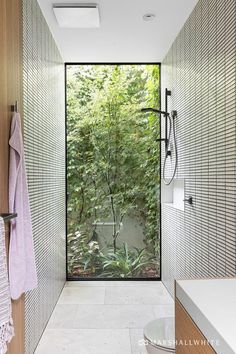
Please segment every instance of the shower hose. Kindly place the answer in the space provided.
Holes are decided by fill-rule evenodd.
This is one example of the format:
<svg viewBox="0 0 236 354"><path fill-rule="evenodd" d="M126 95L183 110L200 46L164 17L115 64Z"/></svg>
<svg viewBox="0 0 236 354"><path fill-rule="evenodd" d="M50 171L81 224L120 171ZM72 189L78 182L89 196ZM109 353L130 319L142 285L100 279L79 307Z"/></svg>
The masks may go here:
<svg viewBox="0 0 236 354"><path fill-rule="evenodd" d="M176 173L178 161L178 155L176 137L175 117L174 115L170 115L172 116L168 116L169 120L169 131L168 142L165 155L163 166L163 180L166 185L170 185L174 178ZM166 175L166 164L168 157L171 159L173 155L169 154L170 142L170 140L172 132L173 129L173 133L174 149L175 153L174 168L171 177L167 178Z"/></svg>

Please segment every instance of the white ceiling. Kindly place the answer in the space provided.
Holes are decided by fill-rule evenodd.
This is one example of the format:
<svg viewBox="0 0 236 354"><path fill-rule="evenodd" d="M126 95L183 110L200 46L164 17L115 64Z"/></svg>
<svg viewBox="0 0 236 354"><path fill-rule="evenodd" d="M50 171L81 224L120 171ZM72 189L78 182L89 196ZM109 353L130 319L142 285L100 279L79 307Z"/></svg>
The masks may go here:
<svg viewBox="0 0 236 354"><path fill-rule="evenodd" d="M54 38L65 62L161 62L182 27L196 4L198 0L107 0L87 1L99 4L101 23L101 28L85 29L80 29L60 28L57 23L52 7L52 3L86 3L86 1L68 0L38 0L40 6ZM154 13L157 17L151 22L144 22L143 15L147 13Z"/></svg>

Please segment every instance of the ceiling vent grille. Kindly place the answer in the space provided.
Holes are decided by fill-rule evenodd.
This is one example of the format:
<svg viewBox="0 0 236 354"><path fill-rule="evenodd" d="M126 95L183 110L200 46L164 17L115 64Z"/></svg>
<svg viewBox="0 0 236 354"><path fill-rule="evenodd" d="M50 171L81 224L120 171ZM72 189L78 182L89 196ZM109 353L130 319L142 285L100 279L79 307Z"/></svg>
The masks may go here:
<svg viewBox="0 0 236 354"><path fill-rule="evenodd" d="M58 3L60 4L53 4L53 10L58 23L59 27L66 28L96 28L100 27L100 19L98 5L94 4L64 4Z"/></svg>

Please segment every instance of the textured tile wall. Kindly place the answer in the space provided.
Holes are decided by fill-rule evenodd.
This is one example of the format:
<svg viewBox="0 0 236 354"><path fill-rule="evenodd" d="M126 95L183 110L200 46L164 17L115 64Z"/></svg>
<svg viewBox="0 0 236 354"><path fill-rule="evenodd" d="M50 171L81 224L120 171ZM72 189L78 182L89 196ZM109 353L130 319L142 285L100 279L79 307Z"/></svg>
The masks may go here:
<svg viewBox="0 0 236 354"><path fill-rule="evenodd" d="M236 276L236 97L236 0L200 0L176 39L162 64L162 88L168 87L173 92L170 101L170 109L178 110L177 127L179 162L177 177L185 179L185 196L193 196L194 202L193 206L186 205L184 212L172 208L166 205L162 205L162 259L163 281L173 294L173 278L199 277Z"/></svg>
<svg viewBox="0 0 236 354"><path fill-rule="evenodd" d="M23 25L24 29L23 48L23 56L24 112L24 134L26 161L28 176L29 189L37 267L38 268L39 286L37 290L31 292L26 295L26 310L25 314L26 328L26 341L25 354L32 354L45 327L60 293L65 281L65 172L64 168L65 162L65 133L64 96L64 66L60 55L39 8L36 0L23 0Z"/></svg>

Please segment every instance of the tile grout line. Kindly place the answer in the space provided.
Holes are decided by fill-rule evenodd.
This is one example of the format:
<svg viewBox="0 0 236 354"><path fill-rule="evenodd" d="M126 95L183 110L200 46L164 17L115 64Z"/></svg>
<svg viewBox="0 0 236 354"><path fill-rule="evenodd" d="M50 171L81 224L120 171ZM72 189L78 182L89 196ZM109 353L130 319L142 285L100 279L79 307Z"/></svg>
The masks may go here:
<svg viewBox="0 0 236 354"><path fill-rule="evenodd" d="M174 307L174 302L172 303L167 303L163 304L159 303L155 304L139 303L66 303L58 303L55 308L55 310L57 306L96 306L134 306L138 305L140 306L151 307L155 306L160 307Z"/></svg>
<svg viewBox="0 0 236 354"><path fill-rule="evenodd" d="M131 340L131 335L130 328L128 328L129 332L129 336L130 348L130 353L133 354L133 350Z"/></svg>
<svg viewBox="0 0 236 354"><path fill-rule="evenodd" d="M106 297L107 293L106 286L105 288L104 301L104 307L106 303Z"/></svg>

